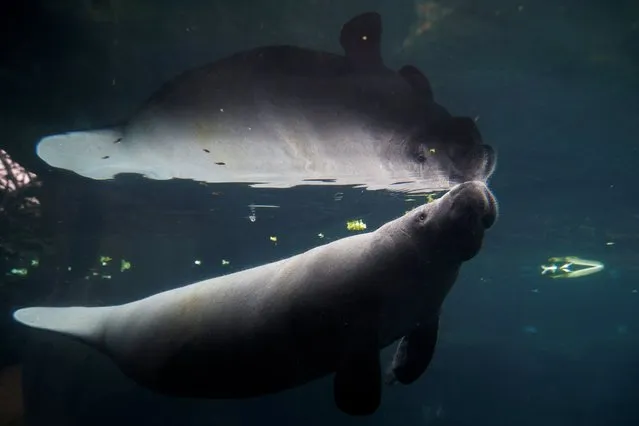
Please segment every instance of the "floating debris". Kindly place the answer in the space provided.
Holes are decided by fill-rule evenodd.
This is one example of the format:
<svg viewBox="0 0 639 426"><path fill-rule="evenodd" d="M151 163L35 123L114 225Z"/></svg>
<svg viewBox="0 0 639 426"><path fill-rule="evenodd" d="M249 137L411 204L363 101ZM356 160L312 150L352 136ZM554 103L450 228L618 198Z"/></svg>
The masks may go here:
<svg viewBox="0 0 639 426"><path fill-rule="evenodd" d="M454 9L445 7L438 2L429 0L425 1L417 1L415 4L415 11L417 15L417 21L413 24L409 34L404 40L402 45L404 49L411 47L417 39L418 39L428 32L432 32L437 25L448 16L454 12Z"/></svg>
<svg viewBox="0 0 639 426"><path fill-rule="evenodd" d="M224 266L226 266L230 264L230 261L223 259L222 258L221 264Z"/></svg>
<svg viewBox="0 0 639 426"><path fill-rule="evenodd" d="M430 193L426 195L425 196L426 201L425 199L426 204L430 203L434 201L438 198L440 198L436 196L438 195L434 193Z"/></svg>
<svg viewBox="0 0 639 426"><path fill-rule="evenodd" d="M547 276L554 279L561 278L577 278L587 276L599 272L604 269L604 264L598 261L582 259L575 256L567 256L565 257L552 257L548 259L549 265L541 265L541 275Z"/></svg>
<svg viewBox="0 0 639 426"><path fill-rule="evenodd" d="M347 230L352 231L361 231L366 229L367 225L360 219L356 220L347 221Z"/></svg>
<svg viewBox="0 0 639 426"><path fill-rule="evenodd" d="M257 204L250 204L248 205L250 212L248 218L251 222L255 222L257 220L256 209L263 208L279 208L281 207L277 205Z"/></svg>
<svg viewBox="0 0 639 426"><path fill-rule="evenodd" d="M27 276L28 274L28 269L26 268L12 268L7 274L7 275L20 276Z"/></svg>
<svg viewBox="0 0 639 426"><path fill-rule="evenodd" d="M130 269L131 268L131 264L130 262L123 259L121 261L120 272L123 272Z"/></svg>
<svg viewBox="0 0 639 426"><path fill-rule="evenodd" d="M276 205L271 205L255 204L251 204L247 206L251 209L264 208L280 208L280 206Z"/></svg>

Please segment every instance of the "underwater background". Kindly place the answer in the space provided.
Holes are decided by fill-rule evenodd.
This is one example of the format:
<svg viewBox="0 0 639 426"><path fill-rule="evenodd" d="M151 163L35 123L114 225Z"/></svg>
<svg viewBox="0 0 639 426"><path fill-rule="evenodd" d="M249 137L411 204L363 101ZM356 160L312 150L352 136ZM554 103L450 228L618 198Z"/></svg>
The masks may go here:
<svg viewBox="0 0 639 426"><path fill-rule="evenodd" d="M3 183L0 216L0 425L152 425L347 424L579 426L639 424L639 200L637 171L639 164L639 6L636 1L390 1L280 0L274 1L28 0L3 2L0 8L0 145L5 171L10 160L32 173L22 191ZM498 151L498 167L489 184L500 202L500 218L487 234L481 254L463 266L460 277L444 305L439 342L431 366L423 377L411 386L385 387L381 408L370 418L350 418L334 409L329 378L273 396L245 401L205 401L166 398L136 386L102 355L70 339L25 329L11 319L12 311L26 305L94 305L122 303L185 284L290 256L328 241L352 235L345 222L360 218L371 231L424 200L381 191L328 187L299 187L283 190L250 188L243 185L205 185L183 181L152 181L130 175L100 182L49 167L35 155L35 144L41 137L74 129L94 128L128 118L151 93L179 72L261 45L290 44L341 53L337 38L342 24L356 14L374 10L384 17L383 56L391 69L413 63L429 77L438 101L455 114L474 117L485 141ZM604 263L605 270L586 277L554 280L540 272L550 257L576 256ZM255 204L279 208L250 208Z"/></svg>

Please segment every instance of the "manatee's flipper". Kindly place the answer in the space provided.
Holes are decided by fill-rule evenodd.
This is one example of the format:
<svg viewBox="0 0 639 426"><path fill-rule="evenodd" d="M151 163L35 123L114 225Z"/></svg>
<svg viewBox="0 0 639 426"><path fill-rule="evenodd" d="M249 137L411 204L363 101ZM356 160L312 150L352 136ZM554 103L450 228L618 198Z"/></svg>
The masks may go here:
<svg viewBox="0 0 639 426"><path fill-rule="evenodd" d="M420 377L427 368L433 357L438 335L439 323L439 315L426 323L420 324L408 335L403 337L397 347L392 364L391 370L393 375L396 380L403 384L410 384Z"/></svg>
<svg viewBox="0 0 639 426"><path fill-rule="evenodd" d="M482 137L474 120L469 117L451 117L450 121L447 124L445 133L443 136L448 140L464 146L476 146L482 144Z"/></svg>
<svg viewBox="0 0 639 426"><path fill-rule="evenodd" d="M382 26L381 17L378 13L370 12L356 16L346 23L342 28L340 36L340 43L351 66L355 71L364 71L383 67L383 61L381 55L381 44Z"/></svg>
<svg viewBox="0 0 639 426"><path fill-rule="evenodd" d="M38 329L46 330L59 333L73 337L91 345L99 347L102 342L103 330L107 316L114 307L71 307L65 308L33 307L20 309L14 312L13 316L15 320L27 326Z"/></svg>
<svg viewBox="0 0 639 426"><path fill-rule="evenodd" d="M119 129L114 128L91 131L72 132L45 137L37 145L36 152L39 157L51 166L72 171L80 175L97 180L110 179L119 173L139 173L144 174L145 170L140 170L124 150L121 142L123 137Z"/></svg>
<svg viewBox="0 0 639 426"><path fill-rule="evenodd" d="M434 101L434 97L431 85L427 77L417 68L411 65L406 65L398 71L401 76L408 82L419 96L430 101Z"/></svg>
<svg viewBox="0 0 639 426"><path fill-rule="evenodd" d="M378 345L363 345L352 346L338 367L334 379L334 396L337 407L344 412L350 415L369 415L375 412L381 403L381 370Z"/></svg>

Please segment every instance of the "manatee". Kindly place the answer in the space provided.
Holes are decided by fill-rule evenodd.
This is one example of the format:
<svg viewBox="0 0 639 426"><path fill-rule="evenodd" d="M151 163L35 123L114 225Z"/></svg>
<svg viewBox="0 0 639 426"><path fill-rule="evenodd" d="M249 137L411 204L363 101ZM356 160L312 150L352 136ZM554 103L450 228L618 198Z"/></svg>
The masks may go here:
<svg viewBox="0 0 639 426"><path fill-rule="evenodd" d="M25 325L70 336L88 344L109 356L122 372L141 385L166 395L217 399L254 397L296 387L334 373L334 396L337 407L350 415L366 415L375 412L381 401L383 375L380 363L380 350L400 340L387 378L406 384L413 382L426 370L435 350L441 305L456 279L462 263L474 257L482 245L485 230L492 226L497 216L497 202L483 182L473 181L460 184L436 201L416 208L372 232L344 238L282 260L173 289L122 305L99 307L33 307L16 310L13 318Z"/></svg>
<svg viewBox="0 0 639 426"><path fill-rule="evenodd" d="M122 173L135 173L155 180L186 179L210 183L244 183L256 187L283 188L301 185L350 185L367 188L419 193L446 190L458 183L475 180L486 181L494 170L496 159L494 150L484 143L474 121L468 117L454 117L434 100L430 81L416 68L409 65L395 72L384 65L380 48L382 27L380 14L372 12L356 16L343 26L339 39L345 56L288 45L262 47L242 52L181 74L163 86L126 122L102 129L72 132L45 137L37 145L37 155L51 166L68 170L92 179L111 179Z"/></svg>

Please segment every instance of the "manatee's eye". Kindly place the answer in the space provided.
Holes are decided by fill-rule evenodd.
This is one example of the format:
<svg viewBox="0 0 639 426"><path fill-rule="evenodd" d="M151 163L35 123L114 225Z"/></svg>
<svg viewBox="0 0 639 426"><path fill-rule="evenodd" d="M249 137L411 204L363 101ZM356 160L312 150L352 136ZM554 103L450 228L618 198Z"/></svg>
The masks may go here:
<svg viewBox="0 0 639 426"><path fill-rule="evenodd" d="M436 148L427 148L426 146L422 146L418 153L417 152L416 158L419 163L423 163L427 161L428 158L438 153Z"/></svg>
<svg viewBox="0 0 639 426"><path fill-rule="evenodd" d="M418 217L418 218L420 222L424 222L426 219L426 214L423 212L421 212Z"/></svg>

